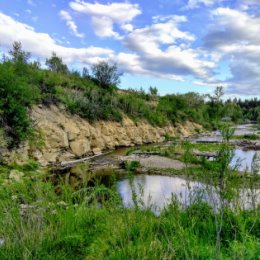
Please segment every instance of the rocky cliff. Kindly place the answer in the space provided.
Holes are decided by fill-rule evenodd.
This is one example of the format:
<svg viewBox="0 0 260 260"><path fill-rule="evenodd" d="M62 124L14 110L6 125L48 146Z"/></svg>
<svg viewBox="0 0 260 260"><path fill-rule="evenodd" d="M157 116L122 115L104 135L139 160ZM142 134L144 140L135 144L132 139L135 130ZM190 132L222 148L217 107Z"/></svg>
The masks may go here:
<svg viewBox="0 0 260 260"><path fill-rule="evenodd" d="M171 124L164 127L155 127L144 121L136 122L126 117L124 118L122 123L102 121L91 123L75 115L68 114L65 109L55 106L48 107L36 106L31 112L31 116L41 135L43 145L39 146L32 143L28 143L19 149L8 155L8 159L17 162L26 160L30 157L39 161L41 165L45 166L52 163L65 161L99 153L103 151L122 146L131 146L144 144L161 142L165 140L165 135L172 136L189 136L195 133L195 128L202 128L194 123L190 122L174 127Z"/></svg>

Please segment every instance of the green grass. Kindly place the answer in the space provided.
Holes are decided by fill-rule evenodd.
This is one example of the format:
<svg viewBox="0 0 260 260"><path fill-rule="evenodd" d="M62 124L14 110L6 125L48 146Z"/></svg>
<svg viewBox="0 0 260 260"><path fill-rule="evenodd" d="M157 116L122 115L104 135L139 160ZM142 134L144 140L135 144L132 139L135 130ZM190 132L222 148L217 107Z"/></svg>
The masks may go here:
<svg viewBox="0 0 260 260"><path fill-rule="evenodd" d="M0 260L22 259L26 260L35 259L59 259L93 259L97 260L110 259L141 259L157 260L162 259L218 259L234 259L236 254L241 259L259 259L260 251L260 220L259 216L260 208L253 210L244 210L238 207L232 210L227 205L223 212L223 227L220 253L216 251L216 229L221 217L219 213L214 212L211 207L202 202L198 201L186 208L182 208L175 199L159 216L154 215L150 209L145 210L137 207L129 208L124 208L115 187L107 188L102 185L97 185L91 188L84 188L77 191L61 183L57 187L46 181L46 173L34 163L31 162L23 166L1 166L0 171L0 238L4 239L4 243L0 248ZM23 172L23 177L17 182L8 178L11 169ZM235 185L234 180L229 184Z"/></svg>
<svg viewBox="0 0 260 260"><path fill-rule="evenodd" d="M260 140L260 135L258 134L246 134L242 135L235 135L231 138L233 139L244 140Z"/></svg>

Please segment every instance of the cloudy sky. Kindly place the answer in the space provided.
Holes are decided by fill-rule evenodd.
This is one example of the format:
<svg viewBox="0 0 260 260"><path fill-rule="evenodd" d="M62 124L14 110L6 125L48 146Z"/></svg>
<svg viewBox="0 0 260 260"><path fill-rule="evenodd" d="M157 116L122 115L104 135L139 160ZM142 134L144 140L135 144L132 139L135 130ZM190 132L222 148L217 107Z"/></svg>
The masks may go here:
<svg viewBox="0 0 260 260"><path fill-rule="evenodd" d="M202 93L209 93L218 85L223 85L228 96L260 96L260 0L131 0L127 1L109 0L0 0L0 46L2 52L6 52L11 46L13 41L21 41L24 49L44 61L54 50L71 68L80 69L84 66L89 67L100 60L117 63L120 71L124 73L121 84L121 88L142 88L146 89L150 86L157 86L161 94L194 91Z"/></svg>

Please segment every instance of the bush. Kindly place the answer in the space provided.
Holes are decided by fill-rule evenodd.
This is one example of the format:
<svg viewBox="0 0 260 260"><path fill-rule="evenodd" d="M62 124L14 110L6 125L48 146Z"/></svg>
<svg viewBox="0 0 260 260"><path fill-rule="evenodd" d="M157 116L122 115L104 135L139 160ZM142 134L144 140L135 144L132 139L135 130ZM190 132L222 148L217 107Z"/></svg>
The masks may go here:
<svg viewBox="0 0 260 260"><path fill-rule="evenodd" d="M92 66L92 72L94 79L96 79L99 83L101 87L108 88L112 86L117 86L120 82L120 74L118 71L117 65L115 64L111 65L103 60Z"/></svg>
<svg viewBox="0 0 260 260"><path fill-rule="evenodd" d="M33 85L30 85L21 78L17 77L13 66L9 62L4 64L0 64L0 108L1 122L0 120L1 127L3 127L6 135L10 137L8 145L9 147L13 147L18 145L22 141L26 139L29 135L31 131L31 122L27 111L30 106L39 100L40 96L39 89Z"/></svg>

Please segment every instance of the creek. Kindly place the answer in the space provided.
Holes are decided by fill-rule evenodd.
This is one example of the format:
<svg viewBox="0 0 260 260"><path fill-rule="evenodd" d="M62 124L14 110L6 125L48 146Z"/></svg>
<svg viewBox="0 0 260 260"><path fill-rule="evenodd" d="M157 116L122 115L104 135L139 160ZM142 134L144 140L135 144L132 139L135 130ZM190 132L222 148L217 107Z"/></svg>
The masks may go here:
<svg viewBox="0 0 260 260"><path fill-rule="evenodd" d="M182 206L187 206L198 200L206 202L215 209L218 208L220 201L219 192L217 192L218 188L213 185L202 183L198 181L191 181L184 177L157 175L138 174L131 177L124 174L122 175L118 174L116 182L116 186L125 207L131 207L136 204L145 208L150 208L157 214L172 201L173 198L178 200ZM260 157L259 151L250 150L246 150L236 147L234 150L233 158L230 164L230 168L235 168L241 172L251 173L254 157ZM250 189L243 187L235 189L235 200L230 203L234 206L239 205L245 208L251 208L260 203L260 189ZM126 155L128 148L120 148L109 154L97 160L97 161L102 162L107 160L112 162L116 157ZM253 132L251 125L243 125L237 127L236 134L250 134ZM220 141L221 137L219 132L215 132L209 137L204 137L192 140L194 141L201 140L211 141L215 140ZM259 171L260 166L259 164L258 175Z"/></svg>
<svg viewBox="0 0 260 260"><path fill-rule="evenodd" d="M217 209L220 203L220 198L217 191L217 188L212 185L203 184L197 181L190 181L184 178L172 176L141 175L136 175L131 178L132 179L126 178L119 179L117 183L117 188L123 201L124 207L132 207L135 203L144 208L150 208L157 214L165 207L172 202L173 199L177 199L183 207L199 201L207 202L212 208ZM252 208L260 202L260 189L255 189L241 188L236 190L235 201L231 202L232 206L239 205L245 209ZM132 200L136 197L136 201Z"/></svg>

